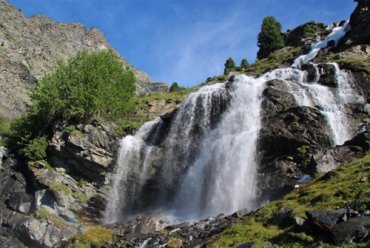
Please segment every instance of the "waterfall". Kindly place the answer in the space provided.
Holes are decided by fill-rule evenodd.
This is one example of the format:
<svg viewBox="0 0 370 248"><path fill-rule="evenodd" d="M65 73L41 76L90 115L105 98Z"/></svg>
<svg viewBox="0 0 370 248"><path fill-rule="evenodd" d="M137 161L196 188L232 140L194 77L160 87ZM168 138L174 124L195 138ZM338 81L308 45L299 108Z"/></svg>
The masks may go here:
<svg viewBox="0 0 370 248"><path fill-rule="evenodd" d="M206 135L202 142L199 155L187 173L176 198L175 206L179 214L189 219L198 219L204 217L216 215L220 213L228 213L245 208L252 209L256 206L256 170L257 166L255 157L257 136L260 128L260 120L259 116L262 91L264 87L264 80L243 76L238 76L232 86L231 95L231 100L227 110L223 115L218 126Z"/></svg>
<svg viewBox="0 0 370 248"><path fill-rule="evenodd" d="M328 76L322 67L311 63L314 73L314 77L298 67L314 58L320 49L326 47L331 38L337 42L349 28L348 22L342 27L333 28L331 33L325 40L313 45L310 53L297 58L291 68L276 69L258 78L249 77L244 75L236 75L233 81L205 86L190 94L170 119L159 118L143 125L135 135L126 136L122 140L115 173L112 179L112 187L109 193L104 222L109 223L126 220L140 214L173 217L178 221L193 220L216 215L221 213L228 214L241 209L253 209L258 207L256 181L257 168L256 153L256 145L259 131L261 127L260 118L262 95L266 82L277 79L285 84L284 90L293 96L298 106L306 106L319 109L321 113L326 119L331 132L332 146L339 145L351 138L352 132L346 112L347 105L355 103L364 103L364 99L357 94L350 74L340 69L336 63L326 64L331 70L330 86L323 84L322 79Z"/></svg>

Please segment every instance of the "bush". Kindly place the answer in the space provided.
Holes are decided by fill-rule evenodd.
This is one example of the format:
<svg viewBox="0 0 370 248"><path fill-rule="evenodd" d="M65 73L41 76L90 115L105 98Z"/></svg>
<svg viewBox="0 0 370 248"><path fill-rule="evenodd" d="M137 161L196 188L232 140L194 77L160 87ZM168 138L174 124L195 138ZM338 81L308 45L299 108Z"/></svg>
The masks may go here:
<svg viewBox="0 0 370 248"><path fill-rule="evenodd" d="M116 54L110 50L105 50L95 53L89 53L85 51L80 52L66 63L60 63L53 72L43 77L31 93L32 105L27 111L27 114L16 122L13 126L14 134L18 139L17 142L23 145L34 138L44 134L55 124L61 122L73 124L74 123L85 123L94 118L108 120L121 117L125 114L135 109L135 104L133 99L135 87L135 78L133 72L128 69L124 69L122 64Z"/></svg>
<svg viewBox="0 0 370 248"><path fill-rule="evenodd" d="M284 47L284 41L283 37L281 33L281 24L277 21L276 21L274 17L270 16L266 16L263 20L261 31L258 36L258 47L260 48L257 54L257 58L259 59L266 58L273 51Z"/></svg>
<svg viewBox="0 0 370 248"><path fill-rule="evenodd" d="M39 137L32 140L22 149L22 151L25 157L30 161L35 161L42 160L46 158L46 151L48 144L47 140L45 136L41 136L43 137Z"/></svg>
<svg viewBox="0 0 370 248"><path fill-rule="evenodd" d="M230 57L226 60L224 67L224 75L230 74L228 73L236 68L236 66L234 60Z"/></svg>

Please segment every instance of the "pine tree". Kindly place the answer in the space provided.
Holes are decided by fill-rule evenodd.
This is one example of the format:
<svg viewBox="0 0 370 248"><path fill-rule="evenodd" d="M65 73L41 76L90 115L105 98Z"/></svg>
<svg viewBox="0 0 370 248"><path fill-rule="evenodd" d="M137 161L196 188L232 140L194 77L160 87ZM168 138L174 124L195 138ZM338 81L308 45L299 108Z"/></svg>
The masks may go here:
<svg viewBox="0 0 370 248"><path fill-rule="evenodd" d="M245 68L245 67L249 66L248 60L244 58L244 59L241 60L240 68L241 66L241 68Z"/></svg>
<svg viewBox="0 0 370 248"><path fill-rule="evenodd" d="M224 70L224 75L230 74L229 73L230 71L234 69L235 69L236 65L235 67L235 63L234 60L230 57L226 60Z"/></svg>
<svg viewBox="0 0 370 248"><path fill-rule="evenodd" d="M284 41L283 37L281 33L281 24L272 16L268 16L263 19L262 27L261 25L261 31L258 36L258 47L260 48L257 54L257 58L259 59L266 58L272 52L277 49L284 47Z"/></svg>

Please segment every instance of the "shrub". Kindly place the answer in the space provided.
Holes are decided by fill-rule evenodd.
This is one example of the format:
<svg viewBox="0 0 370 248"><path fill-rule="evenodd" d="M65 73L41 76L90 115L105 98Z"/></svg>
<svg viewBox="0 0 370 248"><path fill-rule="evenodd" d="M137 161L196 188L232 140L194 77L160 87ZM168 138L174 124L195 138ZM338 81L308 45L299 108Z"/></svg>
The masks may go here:
<svg viewBox="0 0 370 248"><path fill-rule="evenodd" d="M134 110L135 104L133 99L135 87L135 78L132 71L124 68L116 54L110 50L104 50L96 53L89 53L85 51L80 52L66 63L60 62L56 69L51 73L43 77L32 92L31 97L32 103L31 107L27 110L27 114L16 122L13 128L15 135L18 139L17 142L23 145L32 139L46 133L55 123L64 122L71 124L78 123L85 123L93 118L111 120L120 117L129 112Z"/></svg>
<svg viewBox="0 0 370 248"><path fill-rule="evenodd" d="M234 61L231 57L227 59L224 66L224 75L230 74L228 73L236 68L236 66Z"/></svg>
<svg viewBox="0 0 370 248"><path fill-rule="evenodd" d="M258 47L260 48L257 54L257 58L259 59L266 58L273 51L284 47L284 41L283 37L281 33L281 24L277 21L276 21L274 17L270 16L266 16L263 20L261 31L258 36Z"/></svg>
<svg viewBox="0 0 370 248"><path fill-rule="evenodd" d="M22 149L23 155L30 161L35 161L42 160L46 158L46 151L48 144L47 140L45 136L41 136L43 137L39 137L32 140Z"/></svg>

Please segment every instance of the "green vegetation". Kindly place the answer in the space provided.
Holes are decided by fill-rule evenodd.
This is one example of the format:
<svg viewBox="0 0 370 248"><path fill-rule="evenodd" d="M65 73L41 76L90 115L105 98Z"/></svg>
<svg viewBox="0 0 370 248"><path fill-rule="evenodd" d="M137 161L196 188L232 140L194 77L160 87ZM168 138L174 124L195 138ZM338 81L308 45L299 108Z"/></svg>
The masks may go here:
<svg viewBox="0 0 370 248"><path fill-rule="evenodd" d="M343 68L358 72L364 72L368 74L370 74L370 59L369 55L368 57L351 57L333 60L336 62Z"/></svg>
<svg viewBox="0 0 370 248"><path fill-rule="evenodd" d="M244 59L241 60L241 62L240 67L243 68L249 66L249 64L248 60L244 58Z"/></svg>
<svg viewBox="0 0 370 248"><path fill-rule="evenodd" d="M25 146L22 150L23 155L29 160L27 161L37 161L42 160L46 158L46 151L48 144L47 140L45 136L41 136L32 140L27 144Z"/></svg>
<svg viewBox="0 0 370 248"><path fill-rule="evenodd" d="M236 66L234 60L232 58L228 58L225 63L224 68L224 75L228 75L231 71L236 69Z"/></svg>
<svg viewBox="0 0 370 248"><path fill-rule="evenodd" d="M51 212L45 207L40 207L35 213L35 217L39 220L48 221L46 222L52 223L56 226L61 227L63 227L67 225L67 224L64 219L56 214Z"/></svg>
<svg viewBox="0 0 370 248"><path fill-rule="evenodd" d="M177 82L173 82L170 87L169 92L175 92L180 91L186 89L184 88L179 86Z"/></svg>
<svg viewBox="0 0 370 248"><path fill-rule="evenodd" d="M263 19L263 21L261 31L258 36L258 47L260 48L257 54L257 59L261 59L265 58L270 55L270 53L276 50L284 47L284 40L281 31L281 24L272 16L268 16Z"/></svg>
<svg viewBox="0 0 370 248"><path fill-rule="evenodd" d="M87 248L91 247L91 245L95 247L99 247L105 243L113 240L113 235L112 231L103 227L99 226L89 227L83 234L76 234L72 239L72 247L77 248Z"/></svg>
<svg viewBox="0 0 370 248"><path fill-rule="evenodd" d="M79 199L84 202L88 202L89 198L90 199L87 195L83 193L78 191L74 191L70 189L67 185L61 184L55 184L50 187L51 190L61 191L66 195L72 195L74 197Z"/></svg>
<svg viewBox="0 0 370 248"><path fill-rule="evenodd" d="M16 121L12 127L17 143L23 145L27 145L31 140L47 133L53 125L60 122L75 123L85 123L94 118L109 120L121 117L131 111L135 108L133 97L135 88L135 78L133 72L128 69L124 69L116 54L110 50L106 50L96 53L80 52L66 63L61 62L53 72L43 77L31 93L32 105L27 111L27 114L22 118Z"/></svg>
<svg viewBox="0 0 370 248"><path fill-rule="evenodd" d="M55 184L51 186L50 189L58 191L60 191L64 192L65 195L70 195L72 193L71 189L67 186L63 184Z"/></svg>
<svg viewBox="0 0 370 248"><path fill-rule="evenodd" d="M4 119L0 117L0 146L2 145L6 145L6 140L9 135L11 131L11 121Z"/></svg>
<svg viewBox="0 0 370 248"><path fill-rule="evenodd" d="M248 215L231 226L213 240L209 247L234 247L246 242L255 242L255 247L261 247L263 243L272 241L277 244L283 247L300 247L311 244L315 238L309 233L304 233L295 229L292 225L281 227L276 225L273 220L280 213L282 209L291 209L291 216L306 218L305 213L308 210L330 210L348 207L361 210L369 209L370 205L370 201L369 197L370 193L369 180L364 178L370 178L370 155L351 163L342 165L338 169L334 171L335 176L329 179L325 179L319 176L309 183L292 192L281 199L264 206L255 212ZM349 243L346 247L352 247ZM360 248L362 244L358 244Z"/></svg>
<svg viewBox="0 0 370 248"><path fill-rule="evenodd" d="M241 70L247 74L254 76L259 76L267 72L277 68L281 67L285 64L290 65L294 60L301 50L301 48L297 47L284 47L273 52L266 58L258 60L253 64L251 64L245 68Z"/></svg>

